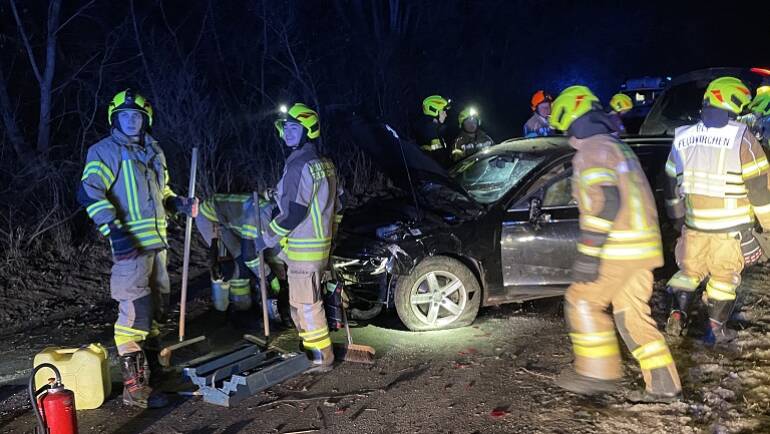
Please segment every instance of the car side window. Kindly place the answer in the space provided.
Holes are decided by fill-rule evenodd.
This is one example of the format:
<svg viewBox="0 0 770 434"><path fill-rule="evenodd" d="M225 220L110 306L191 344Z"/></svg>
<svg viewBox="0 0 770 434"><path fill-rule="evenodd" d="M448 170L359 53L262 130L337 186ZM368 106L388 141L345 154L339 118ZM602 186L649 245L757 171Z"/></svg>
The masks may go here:
<svg viewBox="0 0 770 434"><path fill-rule="evenodd" d="M549 207L572 206L576 205L576 201L573 200L571 189L572 184L571 180L571 176L564 176L564 177L552 183L546 187L543 197L542 207L545 208Z"/></svg>

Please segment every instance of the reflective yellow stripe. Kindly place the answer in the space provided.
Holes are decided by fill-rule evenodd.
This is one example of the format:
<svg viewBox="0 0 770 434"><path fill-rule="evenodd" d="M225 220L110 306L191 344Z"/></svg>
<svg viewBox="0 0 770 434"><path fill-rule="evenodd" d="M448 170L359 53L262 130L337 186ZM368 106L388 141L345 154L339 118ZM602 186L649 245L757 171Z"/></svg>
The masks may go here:
<svg viewBox="0 0 770 434"><path fill-rule="evenodd" d="M748 215L739 217L718 219L701 219L692 217L689 213L685 218L686 225L692 228L710 231L728 229L743 225L752 224L754 220L752 215Z"/></svg>
<svg viewBox="0 0 770 434"><path fill-rule="evenodd" d="M650 357L639 361L641 369L647 371L668 366L674 363L671 353L668 353L663 355Z"/></svg>
<svg viewBox="0 0 770 434"><path fill-rule="evenodd" d="M260 262L259 257L249 261L245 261L245 265L250 268L255 268L259 267Z"/></svg>
<svg viewBox="0 0 770 434"><path fill-rule="evenodd" d="M656 340L643 345L632 351L633 357L638 360L645 359L657 354L664 352L669 352L668 347L664 339Z"/></svg>
<svg viewBox="0 0 770 434"><path fill-rule="evenodd" d="M696 218L703 218L707 219L714 218L724 218L750 216L751 212L751 207L747 206L740 207L731 209L727 208L706 208L706 209L690 208L690 215Z"/></svg>
<svg viewBox="0 0 770 434"><path fill-rule="evenodd" d="M614 171L604 168L592 168L584 170L580 174L581 181L586 185L589 186L600 184L617 184L617 177Z"/></svg>
<svg viewBox="0 0 770 434"><path fill-rule="evenodd" d="M770 165L765 157L760 157L751 162L742 165L742 174L744 179L753 177L759 175L762 171L766 171Z"/></svg>
<svg viewBox="0 0 770 434"><path fill-rule="evenodd" d="M606 220L595 216L586 214L582 214L580 217L581 226L585 226L586 228L595 229L601 232L608 232L612 229L613 221Z"/></svg>
<svg viewBox="0 0 770 434"><path fill-rule="evenodd" d="M232 279L229 281L230 285L230 294L236 296L250 295L251 290L250 283L250 279Z"/></svg>
<svg viewBox="0 0 770 434"><path fill-rule="evenodd" d="M200 206L199 211L204 217L210 221L214 222L218 222L218 219L214 210L213 205L210 201L207 200Z"/></svg>
<svg viewBox="0 0 770 434"><path fill-rule="evenodd" d="M695 290L699 286L701 281L697 278L688 276L679 271L667 282L667 285L674 288L691 290Z"/></svg>
<svg viewBox="0 0 770 434"><path fill-rule="evenodd" d="M333 344L331 340L328 336L326 338L318 340L313 341L303 340L303 345L305 349L312 350L322 350L329 347Z"/></svg>
<svg viewBox="0 0 770 434"><path fill-rule="evenodd" d="M682 199L680 198L676 198L674 199L667 199L665 200L665 204L669 206L675 206L682 202Z"/></svg>
<svg viewBox="0 0 770 434"><path fill-rule="evenodd" d="M641 241L658 242L660 238L658 230L615 230L609 233L609 240L624 241Z"/></svg>
<svg viewBox="0 0 770 434"><path fill-rule="evenodd" d="M314 195L310 211L316 237L320 238L324 236L323 227L321 221L321 216L320 214L317 193L316 195L314 191Z"/></svg>
<svg viewBox="0 0 770 434"><path fill-rule="evenodd" d="M109 225L107 224L103 224L99 226L98 229L104 236L109 236L110 232Z"/></svg>
<svg viewBox="0 0 770 434"><path fill-rule="evenodd" d="M731 284L722 282L714 281L710 279L707 284L706 289L707 296L711 299L719 301L734 300L736 297L736 285Z"/></svg>
<svg viewBox="0 0 770 434"><path fill-rule="evenodd" d="M438 150L442 148L442 143L440 139L436 138L432 139L429 145L424 145L420 147L424 150L433 151Z"/></svg>
<svg viewBox="0 0 770 434"><path fill-rule="evenodd" d="M617 342L616 336L614 331L607 332L585 333L569 333L572 342L574 353L579 356L590 358L603 358L619 354L619 348Z"/></svg>
<svg viewBox="0 0 770 434"><path fill-rule="evenodd" d="M114 339L117 346L123 345L130 342L140 342L144 340L149 334L149 332L115 324L114 327Z"/></svg>
<svg viewBox="0 0 770 434"><path fill-rule="evenodd" d="M109 189L115 181L115 177L111 169L106 165L101 162L97 161L91 161L86 164L81 180L87 179L90 175L95 174L100 177L106 189Z"/></svg>
<svg viewBox="0 0 770 434"><path fill-rule="evenodd" d="M315 252L299 252L288 250L287 252L287 256L289 260L302 262L308 262L323 261L329 258L329 254L328 250Z"/></svg>
<svg viewBox="0 0 770 434"><path fill-rule="evenodd" d="M298 334L301 338L306 339L314 339L323 337L329 333L328 326L325 326L320 328L303 332L299 332Z"/></svg>
<svg viewBox="0 0 770 434"><path fill-rule="evenodd" d="M756 215L762 215L770 213L770 204L766 204L768 205L759 206L755 206L754 205L753 210Z"/></svg>
<svg viewBox="0 0 770 434"><path fill-rule="evenodd" d="M124 176L124 185L126 192L130 218L131 221L141 220L141 215L139 209L137 193L137 188L133 168L133 164L131 164L131 160L124 159L122 163Z"/></svg>
<svg viewBox="0 0 770 434"><path fill-rule="evenodd" d="M114 206L107 200L105 199L96 202L86 207L87 214L92 218L101 211L108 209L115 210Z"/></svg>
<svg viewBox="0 0 770 434"><path fill-rule="evenodd" d="M270 229L278 235L283 237L289 235L290 231L281 227L276 221L277 220L272 220L269 225Z"/></svg>
<svg viewBox="0 0 770 434"><path fill-rule="evenodd" d="M660 243L656 241L655 242L639 243L633 243L613 245L608 243L601 247L588 246L579 242L577 246L578 251L587 255L607 259L626 260L647 259L656 257L662 254L662 247Z"/></svg>

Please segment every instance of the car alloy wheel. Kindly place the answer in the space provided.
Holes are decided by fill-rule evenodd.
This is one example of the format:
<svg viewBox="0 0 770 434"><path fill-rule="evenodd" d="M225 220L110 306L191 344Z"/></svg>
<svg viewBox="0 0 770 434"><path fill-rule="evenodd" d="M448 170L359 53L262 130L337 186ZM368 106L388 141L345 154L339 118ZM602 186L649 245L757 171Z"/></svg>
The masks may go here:
<svg viewBox="0 0 770 434"><path fill-rule="evenodd" d="M415 317L428 326L438 328L450 324L459 318L464 311L469 297L466 287L458 277L448 271L431 271L420 277L411 288L410 297L411 310Z"/></svg>

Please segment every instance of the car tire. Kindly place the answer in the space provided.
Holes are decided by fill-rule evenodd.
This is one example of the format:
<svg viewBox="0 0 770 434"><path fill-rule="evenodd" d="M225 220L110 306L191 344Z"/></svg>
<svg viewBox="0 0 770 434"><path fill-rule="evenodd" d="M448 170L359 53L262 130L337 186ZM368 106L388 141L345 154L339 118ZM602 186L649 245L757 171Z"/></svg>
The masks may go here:
<svg viewBox="0 0 770 434"><path fill-rule="evenodd" d="M425 259L418 264L409 275L399 278L397 282L394 301L398 316L406 327L413 331L445 330L470 325L475 319L478 313L482 294L479 282L469 268L454 258L443 256L434 256Z"/></svg>

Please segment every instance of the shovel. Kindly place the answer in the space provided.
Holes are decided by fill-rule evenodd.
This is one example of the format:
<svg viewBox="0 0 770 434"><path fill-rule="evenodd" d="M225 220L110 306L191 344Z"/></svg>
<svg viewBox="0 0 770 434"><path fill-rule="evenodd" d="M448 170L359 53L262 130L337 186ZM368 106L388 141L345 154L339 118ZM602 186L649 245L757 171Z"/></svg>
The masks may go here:
<svg viewBox="0 0 770 434"><path fill-rule="evenodd" d="M180 311L178 331L178 342L169 346L163 348L159 353L158 358L160 365L167 368L172 365L171 360L174 352L182 348L204 341L207 337L201 336L185 340L185 325L187 294L189 275L189 267L193 220L192 216L187 215L186 222L183 258L182 283L180 303ZM194 200L195 194L198 148L193 146L192 152L189 184L188 189L188 197Z"/></svg>

